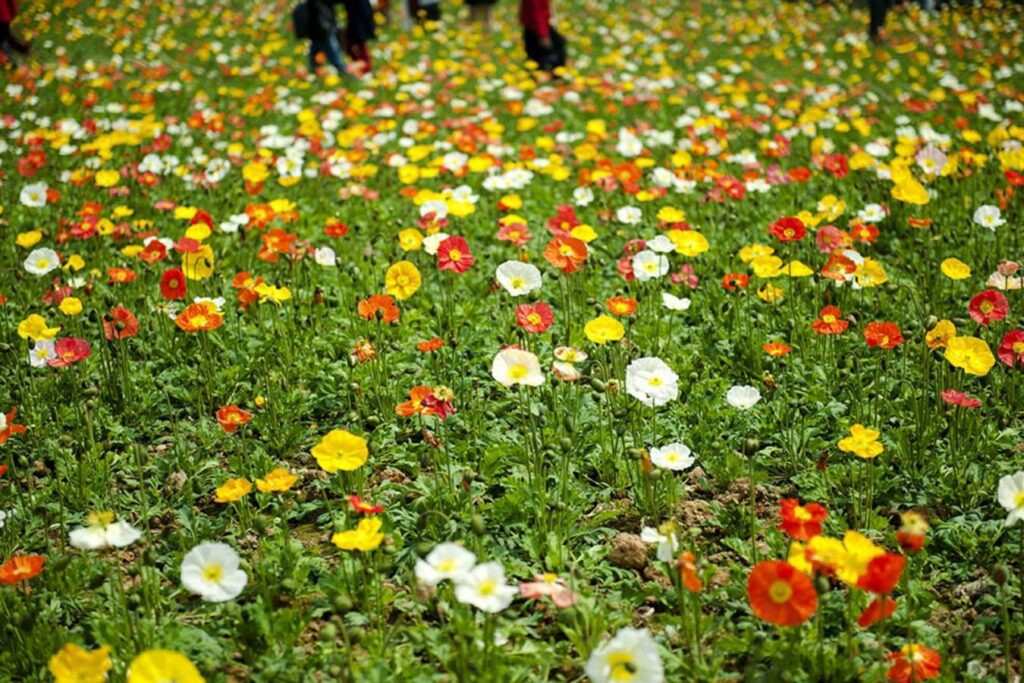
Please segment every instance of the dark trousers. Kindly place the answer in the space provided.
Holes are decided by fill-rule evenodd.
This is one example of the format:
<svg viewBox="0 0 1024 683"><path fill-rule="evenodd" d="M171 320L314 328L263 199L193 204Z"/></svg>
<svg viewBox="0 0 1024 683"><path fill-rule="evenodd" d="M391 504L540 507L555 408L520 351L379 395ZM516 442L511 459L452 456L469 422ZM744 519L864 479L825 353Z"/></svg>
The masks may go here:
<svg viewBox="0 0 1024 683"><path fill-rule="evenodd" d="M869 11L870 17L869 30L869 34L876 37L884 26L886 17L889 7L889 0L869 0Z"/></svg>
<svg viewBox="0 0 1024 683"><path fill-rule="evenodd" d="M524 29L524 44L527 57L538 64L541 69L550 72L558 67L565 66L567 58L566 39L553 27L549 27L549 34L551 42L551 48L542 47L540 38L534 30Z"/></svg>
<svg viewBox="0 0 1024 683"><path fill-rule="evenodd" d="M311 39L309 58L310 62L310 69L315 72L316 68L316 57L320 52L324 53L329 63L342 75L347 74L342 56L339 43L335 31L331 30L327 35L315 39Z"/></svg>

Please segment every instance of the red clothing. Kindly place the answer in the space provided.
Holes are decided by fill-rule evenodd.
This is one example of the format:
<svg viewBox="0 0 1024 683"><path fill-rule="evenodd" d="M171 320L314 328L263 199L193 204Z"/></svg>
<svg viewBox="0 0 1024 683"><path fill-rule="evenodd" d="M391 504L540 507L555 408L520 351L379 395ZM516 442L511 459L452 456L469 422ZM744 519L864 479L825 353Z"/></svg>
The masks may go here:
<svg viewBox="0 0 1024 683"><path fill-rule="evenodd" d="M520 0L520 22L525 29L534 32L542 40L548 39L550 34L551 4L550 0Z"/></svg>
<svg viewBox="0 0 1024 683"><path fill-rule="evenodd" d="M17 13L17 8L14 0L0 0L0 23L8 24L12 23Z"/></svg>

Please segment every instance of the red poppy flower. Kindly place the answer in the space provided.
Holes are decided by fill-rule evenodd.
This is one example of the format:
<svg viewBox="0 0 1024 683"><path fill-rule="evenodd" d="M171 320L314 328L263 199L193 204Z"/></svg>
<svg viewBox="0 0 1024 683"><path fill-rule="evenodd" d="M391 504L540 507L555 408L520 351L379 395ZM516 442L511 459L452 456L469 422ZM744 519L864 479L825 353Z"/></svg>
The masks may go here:
<svg viewBox="0 0 1024 683"><path fill-rule="evenodd" d="M837 178L841 179L847 176L849 172L848 162L845 155L840 153L832 154L826 156L823 162L823 168Z"/></svg>
<svg viewBox="0 0 1024 683"><path fill-rule="evenodd" d="M940 393L941 398L948 404L965 408L976 408L982 405L981 401L971 397L964 393L954 389L950 389Z"/></svg>
<svg viewBox="0 0 1024 683"><path fill-rule="evenodd" d="M811 503L801 506L797 499L784 499L779 502L782 522L778 528L793 539L799 541L807 541L822 533L822 523L828 516L827 510L822 506L816 503Z"/></svg>
<svg viewBox="0 0 1024 683"><path fill-rule="evenodd" d="M0 465L0 477L2 477L6 474L8 470L8 466L6 465Z"/></svg>
<svg viewBox="0 0 1024 683"><path fill-rule="evenodd" d="M345 236L349 230L348 226L338 220L330 217L325 223L324 230L325 235L329 237L339 238Z"/></svg>
<svg viewBox="0 0 1024 683"><path fill-rule="evenodd" d="M104 317L103 324L106 340L111 341L117 339L123 339L133 337L137 335L139 327L138 319L129 311L121 306L117 306L112 309L108 315Z"/></svg>
<svg viewBox="0 0 1024 683"><path fill-rule="evenodd" d="M790 216L781 218L772 223L768 231L781 242L790 242L802 240L806 233L806 225L798 218Z"/></svg>
<svg viewBox="0 0 1024 683"><path fill-rule="evenodd" d="M895 323L889 322L872 322L867 324L864 330L865 339L869 347L874 348L876 347L888 350L892 349L903 343L904 339L899 328Z"/></svg>
<svg viewBox="0 0 1024 683"><path fill-rule="evenodd" d="M547 244L544 253L544 258L553 266L568 274L575 272L581 268L587 256L587 248L585 243L573 237L556 237Z"/></svg>
<svg viewBox="0 0 1024 683"><path fill-rule="evenodd" d="M987 326L994 320L999 321L1005 319L1009 311L1008 301L1002 293L996 290L985 290L971 299L968 308L968 312L971 318L979 324Z"/></svg>
<svg viewBox="0 0 1024 683"><path fill-rule="evenodd" d="M391 323L398 320L400 313L393 297L387 295L375 294L359 302L357 306L357 311L360 317L369 320L378 319L385 323Z"/></svg>
<svg viewBox="0 0 1024 683"><path fill-rule="evenodd" d="M86 340L78 338L63 338L56 341L54 349L56 355L47 361L47 364L52 367L66 367L89 357L91 351L89 343Z"/></svg>
<svg viewBox="0 0 1024 683"><path fill-rule="evenodd" d="M358 513L364 515L370 515L377 514L384 511L384 506L376 505L364 500L358 495L353 494L348 496L348 500L353 510Z"/></svg>
<svg viewBox="0 0 1024 683"><path fill-rule="evenodd" d="M580 220L576 216L574 207L570 205L562 205L557 208L557 212L555 216L548 220L547 225L548 229L557 237L567 237L573 229L581 224Z"/></svg>
<svg viewBox="0 0 1024 683"><path fill-rule="evenodd" d="M859 617L857 623L862 628L868 628L874 624L891 616L895 611L897 604L895 600L886 596L881 596L874 599L863 611Z"/></svg>
<svg viewBox="0 0 1024 683"><path fill-rule="evenodd" d="M459 236L450 236L439 244L437 250L437 265L440 270L448 270L460 274L468 270L475 260L465 239Z"/></svg>
<svg viewBox="0 0 1024 683"><path fill-rule="evenodd" d="M1024 369L1024 330L1012 330L1005 334L1000 344L997 354L1001 362L1012 368L1016 367L1019 362Z"/></svg>
<svg viewBox="0 0 1024 683"><path fill-rule="evenodd" d="M914 511L907 511L901 514L901 525L896 534L896 538L904 552L911 553L919 552L925 544L929 526L926 520L921 514Z"/></svg>
<svg viewBox="0 0 1024 683"><path fill-rule="evenodd" d="M542 333L548 329L553 322L553 310L545 303L539 302L535 304L520 304L516 309L516 325L523 328L530 333Z"/></svg>
<svg viewBox="0 0 1024 683"><path fill-rule="evenodd" d="M897 553L888 552L874 558L868 563L866 570L858 579L857 587L879 595L885 595L892 592L899 580L906 562L905 556Z"/></svg>
<svg viewBox="0 0 1024 683"><path fill-rule="evenodd" d="M813 321L811 325L813 331L820 335L834 335L839 334L845 331L849 325L848 321L842 319L842 312L838 307L832 306L826 306L820 310L818 318Z"/></svg>
<svg viewBox="0 0 1024 683"><path fill-rule="evenodd" d="M152 264L164 259L167 253L167 248L159 239L153 239L140 251L138 255L140 259L147 263Z"/></svg>
<svg viewBox="0 0 1024 683"><path fill-rule="evenodd" d="M172 268L164 272L161 278L160 287L161 294L165 300L177 300L185 298L186 294L186 281L185 276L182 270L178 268Z"/></svg>
<svg viewBox="0 0 1024 683"><path fill-rule="evenodd" d="M618 316L629 316L636 312L638 305L637 300L631 297L626 297L619 296L606 299L606 306L611 313Z"/></svg>
<svg viewBox="0 0 1024 683"><path fill-rule="evenodd" d="M44 570L45 558L39 555L30 555L26 556L13 556L0 566L0 584L7 585L13 585L23 581L29 580L40 574Z"/></svg>
<svg viewBox="0 0 1024 683"><path fill-rule="evenodd" d="M807 167L796 167L788 171L787 174L790 179L795 182L805 182L812 177L812 172Z"/></svg>
<svg viewBox="0 0 1024 683"><path fill-rule="evenodd" d="M817 604L817 594L811 580L792 565L783 561L763 561L756 565L748 578L748 598L754 614L760 619L779 626L796 626L806 621L814 614Z"/></svg>
<svg viewBox="0 0 1024 683"><path fill-rule="evenodd" d="M5 427L0 432L0 444L4 444L13 434L25 433L26 429L23 425L19 425L14 423L17 412L17 408L13 406L10 411L4 415L4 421ZM4 466L4 472L6 472L6 466Z"/></svg>
<svg viewBox="0 0 1024 683"><path fill-rule="evenodd" d="M252 413L233 405L221 407L216 414L216 418L223 431L227 433L232 433L236 432L238 428L248 422L252 417Z"/></svg>
<svg viewBox="0 0 1024 683"><path fill-rule="evenodd" d="M749 283L749 275L741 273L727 273L722 280L722 287L728 291L734 291L738 289L742 289L747 287Z"/></svg>
<svg viewBox="0 0 1024 683"><path fill-rule="evenodd" d="M422 399L422 404L425 410L425 414L433 414L443 420L455 413L453 402L453 393L445 387L435 387L429 395Z"/></svg>
<svg viewBox="0 0 1024 683"><path fill-rule="evenodd" d="M894 683L916 683L939 677L941 665L941 657L939 653L925 646L918 644L908 644L898 652L889 654L888 659L893 662L887 673L887 678Z"/></svg>

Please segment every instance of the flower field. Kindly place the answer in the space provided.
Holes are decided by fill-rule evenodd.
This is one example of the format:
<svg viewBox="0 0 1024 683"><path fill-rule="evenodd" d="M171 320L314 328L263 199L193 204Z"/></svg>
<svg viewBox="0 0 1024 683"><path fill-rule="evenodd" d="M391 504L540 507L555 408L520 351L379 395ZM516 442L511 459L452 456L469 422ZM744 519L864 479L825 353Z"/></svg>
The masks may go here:
<svg viewBox="0 0 1024 683"><path fill-rule="evenodd" d="M461 3L447 3L442 24L379 26L372 73L358 79L308 71L308 43L293 38L290 4L279 0L154 2L24 2L14 28L33 39L33 53L0 73L0 681L616 681L1019 681L1024 674L1024 216L1024 6L893 11L884 43L867 41L865 11L840 4L559 0L555 22L569 41L570 66L553 77L527 68L514 2L501 0L491 35L460 21Z"/></svg>

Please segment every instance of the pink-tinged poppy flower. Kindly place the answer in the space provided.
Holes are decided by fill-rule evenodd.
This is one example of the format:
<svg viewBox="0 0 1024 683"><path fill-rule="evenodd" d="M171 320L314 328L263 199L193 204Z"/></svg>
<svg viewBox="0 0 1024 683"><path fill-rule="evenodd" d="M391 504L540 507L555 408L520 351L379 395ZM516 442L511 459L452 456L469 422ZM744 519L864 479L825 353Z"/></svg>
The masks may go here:
<svg viewBox="0 0 1024 683"><path fill-rule="evenodd" d="M522 304L516 307L516 325L523 328L530 333L541 333L547 330L553 322L553 311L545 302L539 302L535 304Z"/></svg>
<svg viewBox="0 0 1024 683"><path fill-rule="evenodd" d="M982 404L980 400L971 397L964 393L954 389L950 389L945 391L941 392L940 396L946 403L954 406L966 408L973 408L980 407Z"/></svg>
<svg viewBox="0 0 1024 683"><path fill-rule="evenodd" d="M459 274L464 273L472 265L475 260L465 239L458 236L450 236L439 244L437 249L438 269L443 270L450 270Z"/></svg>
<svg viewBox="0 0 1024 683"><path fill-rule="evenodd" d="M63 338L56 341L54 351L56 355L47 361L48 365L52 367L67 367L77 362L88 358L91 352L90 344L85 340L78 338Z"/></svg>
<svg viewBox="0 0 1024 683"><path fill-rule="evenodd" d="M562 609L572 606L578 599L578 595L568 588L564 580L551 573L534 575L534 581L521 583L519 589L522 596L529 599L538 599L544 596L549 596L557 608Z"/></svg>
<svg viewBox="0 0 1024 683"><path fill-rule="evenodd" d="M999 321L1005 319L1009 311L1008 301L1002 293L996 290L985 290L974 297L970 302L968 312L971 318L979 324L987 326L994 320Z"/></svg>
<svg viewBox="0 0 1024 683"><path fill-rule="evenodd" d="M997 354L1001 362L1012 368L1017 367L1018 362L1023 369L1024 367L1024 330L1017 330L1008 331L1004 336L999 346Z"/></svg>

